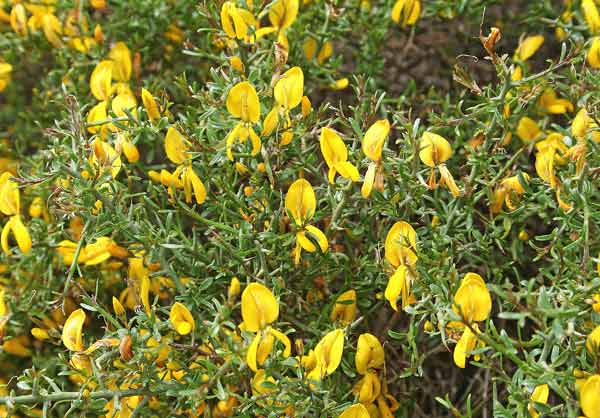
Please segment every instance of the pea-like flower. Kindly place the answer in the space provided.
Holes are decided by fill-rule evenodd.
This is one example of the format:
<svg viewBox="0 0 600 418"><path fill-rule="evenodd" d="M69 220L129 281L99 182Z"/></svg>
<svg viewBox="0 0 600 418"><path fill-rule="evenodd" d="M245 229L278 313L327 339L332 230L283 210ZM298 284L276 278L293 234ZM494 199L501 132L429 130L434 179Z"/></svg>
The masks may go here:
<svg viewBox="0 0 600 418"><path fill-rule="evenodd" d="M411 291L412 283L415 276L415 270L414 268L418 258L415 253L416 249L416 233L412 226L403 220L395 223L387 234L384 247L385 249L385 258L395 270L393 274L389 279L384 295L394 310L398 311L397 301L400 297L403 308L414 301L414 297Z"/></svg>
<svg viewBox="0 0 600 418"><path fill-rule="evenodd" d="M441 136L430 132L425 132L420 141L420 146L419 157L424 164L431 168L431 173L427 183L430 189L434 189L438 187L436 176L436 168L440 171L441 179L439 185L441 186L446 185L454 197L460 197L460 191L452 175L444 163L451 157L453 152L451 146L447 140Z"/></svg>
<svg viewBox="0 0 600 418"><path fill-rule="evenodd" d="M304 179L298 179L291 185L285 198L285 205L286 209L294 221L299 230L296 233L296 245L294 251L294 259L296 264L299 264L302 249L311 252L316 252L316 247L307 236L307 234L315 240L319 246L322 252L326 252L328 248L328 240L324 233L318 228L312 225L306 224L311 220L314 215L316 207L316 197L313 189L310 183Z"/></svg>
<svg viewBox="0 0 600 418"><path fill-rule="evenodd" d="M284 346L283 356L287 358L291 352L291 343L288 337L280 331L269 326L278 319L279 313L279 305L272 292L262 284L256 283L251 283L243 290L241 298L243 325L239 326L247 331L256 333L256 334L247 351L246 360L250 369L257 372L272 351L275 340L279 340Z"/></svg>
<svg viewBox="0 0 600 418"><path fill-rule="evenodd" d="M335 181L335 175L339 173L343 177L357 182L359 178L359 173L356 167L348 161L348 152L345 144L337 132L329 128L326 127L321 130L320 141L320 147L324 158L329 168L328 179L332 185Z"/></svg>
<svg viewBox="0 0 600 418"><path fill-rule="evenodd" d="M186 335L193 331L195 327L195 322L193 317L191 313L186 306L179 302L175 302L171 308L170 313L169 320L179 335Z"/></svg>
<svg viewBox="0 0 600 418"><path fill-rule="evenodd" d="M308 355L313 359L307 363L312 363L312 367L307 376L309 380L320 381L325 377L334 373L340 364L343 352L345 335L343 329L337 329L328 333L318 342L313 351Z"/></svg>
<svg viewBox="0 0 600 418"><path fill-rule="evenodd" d="M3 252L8 255L11 253L9 242L9 236L12 233L22 254L26 254L31 250L32 244L31 237L21 218L20 211L20 192L17 184L13 179L11 172L4 172L0 177L0 212L10 217L3 227L0 237L0 242Z"/></svg>
<svg viewBox="0 0 600 418"><path fill-rule="evenodd" d="M415 25L420 16L421 10L421 4L420 0L397 0L392 10L391 15L392 19L395 23L399 24L403 27Z"/></svg>
<svg viewBox="0 0 600 418"><path fill-rule="evenodd" d="M454 297L453 311L461 317L461 321L458 324L454 323L451 325L464 330L454 350L454 361L457 366L461 368L465 367L466 359L475 348L482 345L476 336L479 331L477 322L485 321L490 315L492 304L491 297L484 281L481 276L475 273L467 273L463 279Z"/></svg>
<svg viewBox="0 0 600 418"><path fill-rule="evenodd" d="M354 321L356 314L357 309L356 300L357 299L355 290L351 289L341 294L336 300L332 309L331 313L330 318L333 322L338 321L344 325L348 325Z"/></svg>
<svg viewBox="0 0 600 418"><path fill-rule="evenodd" d="M253 85L246 81L237 84L229 91L226 102L226 106L228 111L232 116L241 120L228 135L226 139L226 150L229 160L233 161L233 155L232 151L233 145L237 142L244 144L249 138L252 144L252 149L251 153L254 157L260 150L261 146L261 140L252 128L252 124L258 122L260 117L260 104L258 96Z"/></svg>
<svg viewBox="0 0 600 418"><path fill-rule="evenodd" d="M364 153L371 162L364 177L361 193L363 197L368 198L374 185L378 190L383 191L383 167L381 163L383 146L390 130L390 123L386 118L375 122L367 131L364 136L362 143L362 149Z"/></svg>
<svg viewBox="0 0 600 418"><path fill-rule="evenodd" d="M274 93L275 105L265 118L263 128L261 135L268 136L272 134L274 130L280 127L282 131L281 139L280 141L281 145L287 145L292 141L293 137L291 116L290 112L295 108L302 103L304 87L304 75L302 69L297 66L288 70L279 78L274 87Z"/></svg>

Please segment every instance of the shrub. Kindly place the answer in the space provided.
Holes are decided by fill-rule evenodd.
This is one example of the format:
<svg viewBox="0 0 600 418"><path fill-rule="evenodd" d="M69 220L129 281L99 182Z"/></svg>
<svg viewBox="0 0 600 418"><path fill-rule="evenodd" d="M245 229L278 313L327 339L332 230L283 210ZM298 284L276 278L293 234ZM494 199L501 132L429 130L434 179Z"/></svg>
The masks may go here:
<svg viewBox="0 0 600 418"><path fill-rule="evenodd" d="M514 417L600 417L600 267L599 120L600 16L596 1L304 0L159 1L49 0L30 2L0 0L0 211L3 215L0 300L0 410L2 416L169 417Z"/></svg>

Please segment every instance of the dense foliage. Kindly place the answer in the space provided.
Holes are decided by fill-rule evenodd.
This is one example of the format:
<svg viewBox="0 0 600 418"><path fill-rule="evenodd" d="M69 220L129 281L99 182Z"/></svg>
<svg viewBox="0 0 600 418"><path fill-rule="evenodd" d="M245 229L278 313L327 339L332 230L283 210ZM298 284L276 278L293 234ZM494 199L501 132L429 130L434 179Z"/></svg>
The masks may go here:
<svg viewBox="0 0 600 418"><path fill-rule="evenodd" d="M353 418L426 417L600 417L600 120L600 0L206 0L193 2L169 0L0 0L0 269L0 415L16 417L332 417Z"/></svg>

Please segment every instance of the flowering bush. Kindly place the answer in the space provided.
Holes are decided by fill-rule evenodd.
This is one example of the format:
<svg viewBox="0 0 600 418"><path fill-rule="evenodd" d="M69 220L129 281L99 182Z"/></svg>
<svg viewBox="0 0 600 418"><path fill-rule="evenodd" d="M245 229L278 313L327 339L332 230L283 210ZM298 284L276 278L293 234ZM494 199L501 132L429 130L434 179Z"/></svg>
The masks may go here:
<svg viewBox="0 0 600 418"><path fill-rule="evenodd" d="M0 0L0 245L0 417L331 417L354 418L427 417L600 417L600 50L600 3L593 0L536 1L452 0L221 0L212 1Z"/></svg>

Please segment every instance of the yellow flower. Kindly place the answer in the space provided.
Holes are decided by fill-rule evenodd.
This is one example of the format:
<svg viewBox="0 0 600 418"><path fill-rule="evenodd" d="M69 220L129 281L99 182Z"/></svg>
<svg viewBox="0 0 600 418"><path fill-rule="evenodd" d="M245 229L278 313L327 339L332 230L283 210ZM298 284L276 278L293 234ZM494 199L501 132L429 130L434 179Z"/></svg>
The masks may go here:
<svg viewBox="0 0 600 418"><path fill-rule="evenodd" d="M305 41L303 45L303 49L304 53L305 56L308 61L312 61L314 58L317 52L318 45L316 40L312 37L308 37Z"/></svg>
<svg viewBox="0 0 600 418"><path fill-rule="evenodd" d="M367 131L362 141L362 149L364 154L372 161L369 166L365 175L361 192L362 196L366 198L370 195L373 185L377 183L381 191L383 186L381 160L383 147L390 130L390 123L386 118L375 122Z"/></svg>
<svg viewBox="0 0 600 418"><path fill-rule="evenodd" d="M320 147L324 158L329 168L328 179L332 185L335 181L335 176L338 172L342 177L357 181L359 178L359 174L357 168L351 163L347 161L348 157L347 149L341 137L332 129L326 127L321 130L320 141Z"/></svg>
<svg viewBox="0 0 600 418"><path fill-rule="evenodd" d="M242 311L242 317L245 330L252 332L257 332L263 329L268 325L276 321L279 314L279 305L272 292L262 284L256 283L250 283L244 290L241 297Z"/></svg>
<svg viewBox="0 0 600 418"><path fill-rule="evenodd" d="M239 279L237 277L233 277L228 288L228 299L231 300L235 299L240 293L240 287L241 287Z"/></svg>
<svg viewBox="0 0 600 418"><path fill-rule="evenodd" d="M428 182L430 189L434 189L438 186L435 173L435 167L439 169L441 175L440 186L446 185L454 197L460 196L460 192L456 184L452 175L444 164L451 156L453 151L448 141L441 136L430 132L425 132L420 141L420 146L419 157L424 164L431 168L431 172Z"/></svg>
<svg viewBox="0 0 600 418"><path fill-rule="evenodd" d="M249 137L253 145L252 155L256 155L260 151L261 145L260 139L256 134L250 124L258 122L260 115L260 104L258 96L254 87L248 81L237 83L229 92L226 101L226 106L229 113L242 121L228 134L226 141L226 150L228 158L233 161L232 147L235 142L245 143Z"/></svg>
<svg viewBox="0 0 600 418"><path fill-rule="evenodd" d="M310 183L304 179L297 179L290 187L286 196L285 203L286 210L290 213L296 224L300 226L311 219L313 217L316 207L316 197L313 189Z"/></svg>
<svg viewBox="0 0 600 418"><path fill-rule="evenodd" d="M238 56L233 56L229 58L229 62L232 68L239 72L243 74L245 71L244 65L240 57Z"/></svg>
<svg viewBox="0 0 600 418"><path fill-rule="evenodd" d="M286 209L291 216L298 227L300 227L296 234L296 246L294 252L295 265L299 263L302 249L311 252L316 252L316 247L306 235L307 232L316 240L322 252L326 252L328 248L328 241L324 233L315 226L305 224L313 217L316 206L316 198L312 187L309 182L304 179L298 179L291 185L285 198L285 205Z"/></svg>
<svg viewBox="0 0 600 418"><path fill-rule="evenodd" d="M600 326L596 326L593 331L589 334L586 340L586 348L590 354L598 354L600 347Z"/></svg>
<svg viewBox="0 0 600 418"><path fill-rule="evenodd" d="M290 356L291 352L291 343L289 339L286 335L279 331L268 326L265 330L259 330L253 340L247 351L246 360L249 367L252 371L257 372L264 363L271 352L276 338L278 340L284 345L283 356L286 358Z"/></svg>
<svg viewBox="0 0 600 418"><path fill-rule="evenodd" d="M233 1L227 1L222 4L220 16L223 29L229 38L242 40L246 38L248 33L248 26L244 14L244 10L237 7Z"/></svg>
<svg viewBox="0 0 600 418"><path fill-rule="evenodd" d="M100 133L101 137L105 137L106 133L106 129L110 125L107 120L108 116L107 111L107 101L104 100L99 102L93 107L89 110L86 121L88 125L87 130L91 133Z"/></svg>
<svg viewBox="0 0 600 418"><path fill-rule="evenodd" d="M355 363L357 372L362 375L366 375L369 371L382 368L384 364L384 358L385 356L383 348L379 340L373 335L369 333L364 333L359 336L357 346L357 350L355 358Z"/></svg>
<svg viewBox="0 0 600 418"><path fill-rule="evenodd" d="M554 171L555 155L556 153L554 149L547 149L542 152L538 152L536 155L535 168L537 173L540 178L550 185L550 187L554 189L558 187L559 183Z"/></svg>
<svg viewBox="0 0 600 418"><path fill-rule="evenodd" d="M589 29L592 34L596 34L600 29L600 14L598 10L594 0L581 0L581 8Z"/></svg>
<svg viewBox="0 0 600 418"><path fill-rule="evenodd" d="M274 97L276 102L287 110L291 110L300 104L303 95L304 85L304 75L302 70L300 67L296 66L285 72L276 83L274 89Z"/></svg>
<svg viewBox="0 0 600 418"><path fill-rule="evenodd" d="M111 92L113 66L114 68L114 62L110 60L104 60L97 64L91 75L90 82L90 89L95 98L101 101L105 101L109 99Z"/></svg>
<svg viewBox="0 0 600 418"><path fill-rule="evenodd" d="M360 403L351 406L344 410L342 414L338 418L371 418L372 416L364 405Z"/></svg>
<svg viewBox="0 0 600 418"><path fill-rule="evenodd" d="M72 312L65 322L63 327L62 338L63 343L68 350L78 352L84 350L82 331L83 325L86 319L86 314L81 308Z"/></svg>
<svg viewBox="0 0 600 418"><path fill-rule="evenodd" d="M116 81L128 81L131 77L132 68L132 64L131 53L127 46L124 42L117 42L112 48L109 52L109 57L114 63L112 74L112 78Z"/></svg>
<svg viewBox="0 0 600 418"><path fill-rule="evenodd" d="M408 265L413 266L418 258L413 251L416 251L416 233L413 227L405 221L397 221L392 227L387 234L384 247L385 251L385 258L393 267L397 267L401 265Z"/></svg>
<svg viewBox="0 0 600 418"><path fill-rule="evenodd" d="M167 132L164 143L165 151L167 156L170 161L176 164L182 164L188 160L189 156L189 146L188 142L178 130L174 127L170 127Z"/></svg>
<svg viewBox="0 0 600 418"><path fill-rule="evenodd" d="M372 403L380 396L381 392L381 382L379 378L376 373L372 372L367 372L355 385L353 388L353 393L358 397L358 401L363 404L367 405Z"/></svg>
<svg viewBox="0 0 600 418"><path fill-rule="evenodd" d="M133 163L138 162L140 155L136 145L131 142L128 137L124 132L117 133L116 146L116 152L124 154L128 162Z"/></svg>
<svg viewBox="0 0 600 418"><path fill-rule="evenodd" d="M542 133L537 123L532 119L526 116L524 116L519 120L516 133L522 141L527 143L535 141Z"/></svg>
<svg viewBox="0 0 600 418"><path fill-rule="evenodd" d="M317 64L322 65L330 58L333 53L333 45L330 41L326 41L323 45L319 52L317 56Z"/></svg>
<svg viewBox="0 0 600 418"><path fill-rule="evenodd" d="M277 0L270 8L268 16L272 25L280 31L284 30L291 26L296 19L298 13L299 5L298 0Z"/></svg>
<svg viewBox="0 0 600 418"><path fill-rule="evenodd" d="M0 92L4 91L8 84L9 84L13 67L10 64L0 61Z"/></svg>
<svg viewBox="0 0 600 418"><path fill-rule="evenodd" d="M287 145L293 140L292 124L289 112L303 102L304 76L301 67L293 67L287 71L279 78L274 87L274 96L276 104L266 117L263 126L262 136L268 136L280 125L280 121L283 120L281 145Z"/></svg>
<svg viewBox="0 0 600 418"><path fill-rule="evenodd" d="M125 309L119 300L114 296L112 297L112 301L113 311L114 311L116 315L120 317L125 315Z"/></svg>
<svg viewBox="0 0 600 418"><path fill-rule="evenodd" d="M339 320L342 325L349 325L355 319L356 315L357 308L356 301L356 294L355 290L351 289L343 293L337 298L335 302L331 313L330 318L334 322Z"/></svg>
<svg viewBox="0 0 600 418"><path fill-rule="evenodd" d="M398 312L397 301L401 297L402 307L403 308L414 302L414 297L411 291L411 286L413 279L411 274L407 266L401 265L396 269L394 273L389 279L384 294L385 299L389 301L391 308Z"/></svg>
<svg viewBox="0 0 600 418"><path fill-rule="evenodd" d="M465 327L461 337L458 342L454 349L453 358L456 365L461 368L465 368L466 364L466 360L472 351L476 348L478 344L478 340L476 335L479 331L477 324L475 324L471 327L477 332L474 334L470 327ZM478 360L478 356L475 356L475 359Z"/></svg>
<svg viewBox="0 0 600 418"><path fill-rule="evenodd" d="M581 387L580 392L580 406L586 418L600 418L600 375L596 374L587 378Z"/></svg>
<svg viewBox="0 0 600 418"><path fill-rule="evenodd" d="M532 35L534 36L529 36L522 39L521 40L518 47L515 52L514 57L516 60L526 61L534 55L537 50L541 47L544 42L544 37L541 35Z"/></svg>
<svg viewBox="0 0 600 418"><path fill-rule="evenodd" d="M255 88L249 82L245 81L237 84L229 91L226 102L227 109L231 115L245 122L254 123L258 122L260 115L260 103Z"/></svg>
<svg viewBox="0 0 600 418"><path fill-rule="evenodd" d="M32 244L31 238L29 233L22 221L20 215L17 214L10 217L2 229L0 241L3 252L8 255L11 253L8 242L9 234L12 232L19 248L22 253L26 254L31 250Z"/></svg>
<svg viewBox="0 0 600 418"><path fill-rule="evenodd" d="M149 119L153 121L160 119L160 112L158 106L154 97L149 91L144 88L142 88L141 92L141 96L143 104Z"/></svg>
<svg viewBox="0 0 600 418"><path fill-rule="evenodd" d="M517 175L505 178L501 182L494 192L493 200L490 209L492 214L498 214L502 209L504 203L510 211L515 210L520 197L525 193L525 191L521 178L528 184L530 178L527 173L522 173L522 176Z"/></svg>
<svg viewBox="0 0 600 418"><path fill-rule="evenodd" d="M20 36L23 37L27 36L28 32L27 25L27 19L26 12L25 8L22 3L16 3L13 7L10 14L10 24L14 32Z"/></svg>
<svg viewBox="0 0 600 418"><path fill-rule="evenodd" d="M193 331L195 327L195 323L194 319L192 315L185 305L178 302L173 304L171 309L169 319L178 334L182 335L186 335Z"/></svg>
<svg viewBox="0 0 600 418"><path fill-rule="evenodd" d="M391 14L392 20L396 23L401 25L402 27L414 25L417 21L420 15L421 11L421 5L420 0L397 0L392 10Z"/></svg>
<svg viewBox="0 0 600 418"><path fill-rule="evenodd" d="M600 37L596 37L593 39L587 54L587 61L590 66L596 69L600 68Z"/></svg>
<svg viewBox="0 0 600 418"><path fill-rule="evenodd" d="M574 110L573 104L569 100L565 99L561 99L557 98L556 92L551 88L547 88L542 95L539 100L539 106L543 109L549 113L554 114L563 114Z"/></svg>
<svg viewBox="0 0 600 418"><path fill-rule="evenodd" d="M454 297L453 311L461 316L462 319L467 323L483 321L487 319L491 311L491 297L484 281L480 275L470 272L465 275Z"/></svg>
<svg viewBox="0 0 600 418"><path fill-rule="evenodd" d="M342 90L346 89L349 85L349 80L347 77L343 77L334 81L330 86L331 89L336 90Z"/></svg>
<svg viewBox="0 0 600 418"><path fill-rule="evenodd" d="M333 373L338 367L341 361L344 345L344 331L341 329L337 329L330 332L323 337L316 346L314 350L315 360L315 368L309 373L308 378L311 380L319 381L323 378Z"/></svg>
<svg viewBox="0 0 600 418"><path fill-rule="evenodd" d="M122 162L119 155L111 145L99 138L96 138L92 143L93 152L89 160L91 166L98 168L98 176L102 175L106 169L109 169L112 177L116 178L122 166Z"/></svg>
<svg viewBox="0 0 600 418"><path fill-rule="evenodd" d="M55 47L62 47L62 41L60 37L62 33L62 25L60 21L54 14L50 13L44 13L40 18L41 22L41 26L45 36L48 42Z"/></svg>
<svg viewBox="0 0 600 418"><path fill-rule="evenodd" d="M13 176L10 172L4 172L0 177L0 212L8 216L14 215L20 213L20 194L18 184L12 180Z"/></svg>
<svg viewBox="0 0 600 418"><path fill-rule="evenodd" d="M549 386L546 384L536 386L534 390L531 395L530 400L538 403L547 404L548 399L549 395ZM528 410L532 418L538 418L540 414L537 411L532 402L528 406Z"/></svg>

